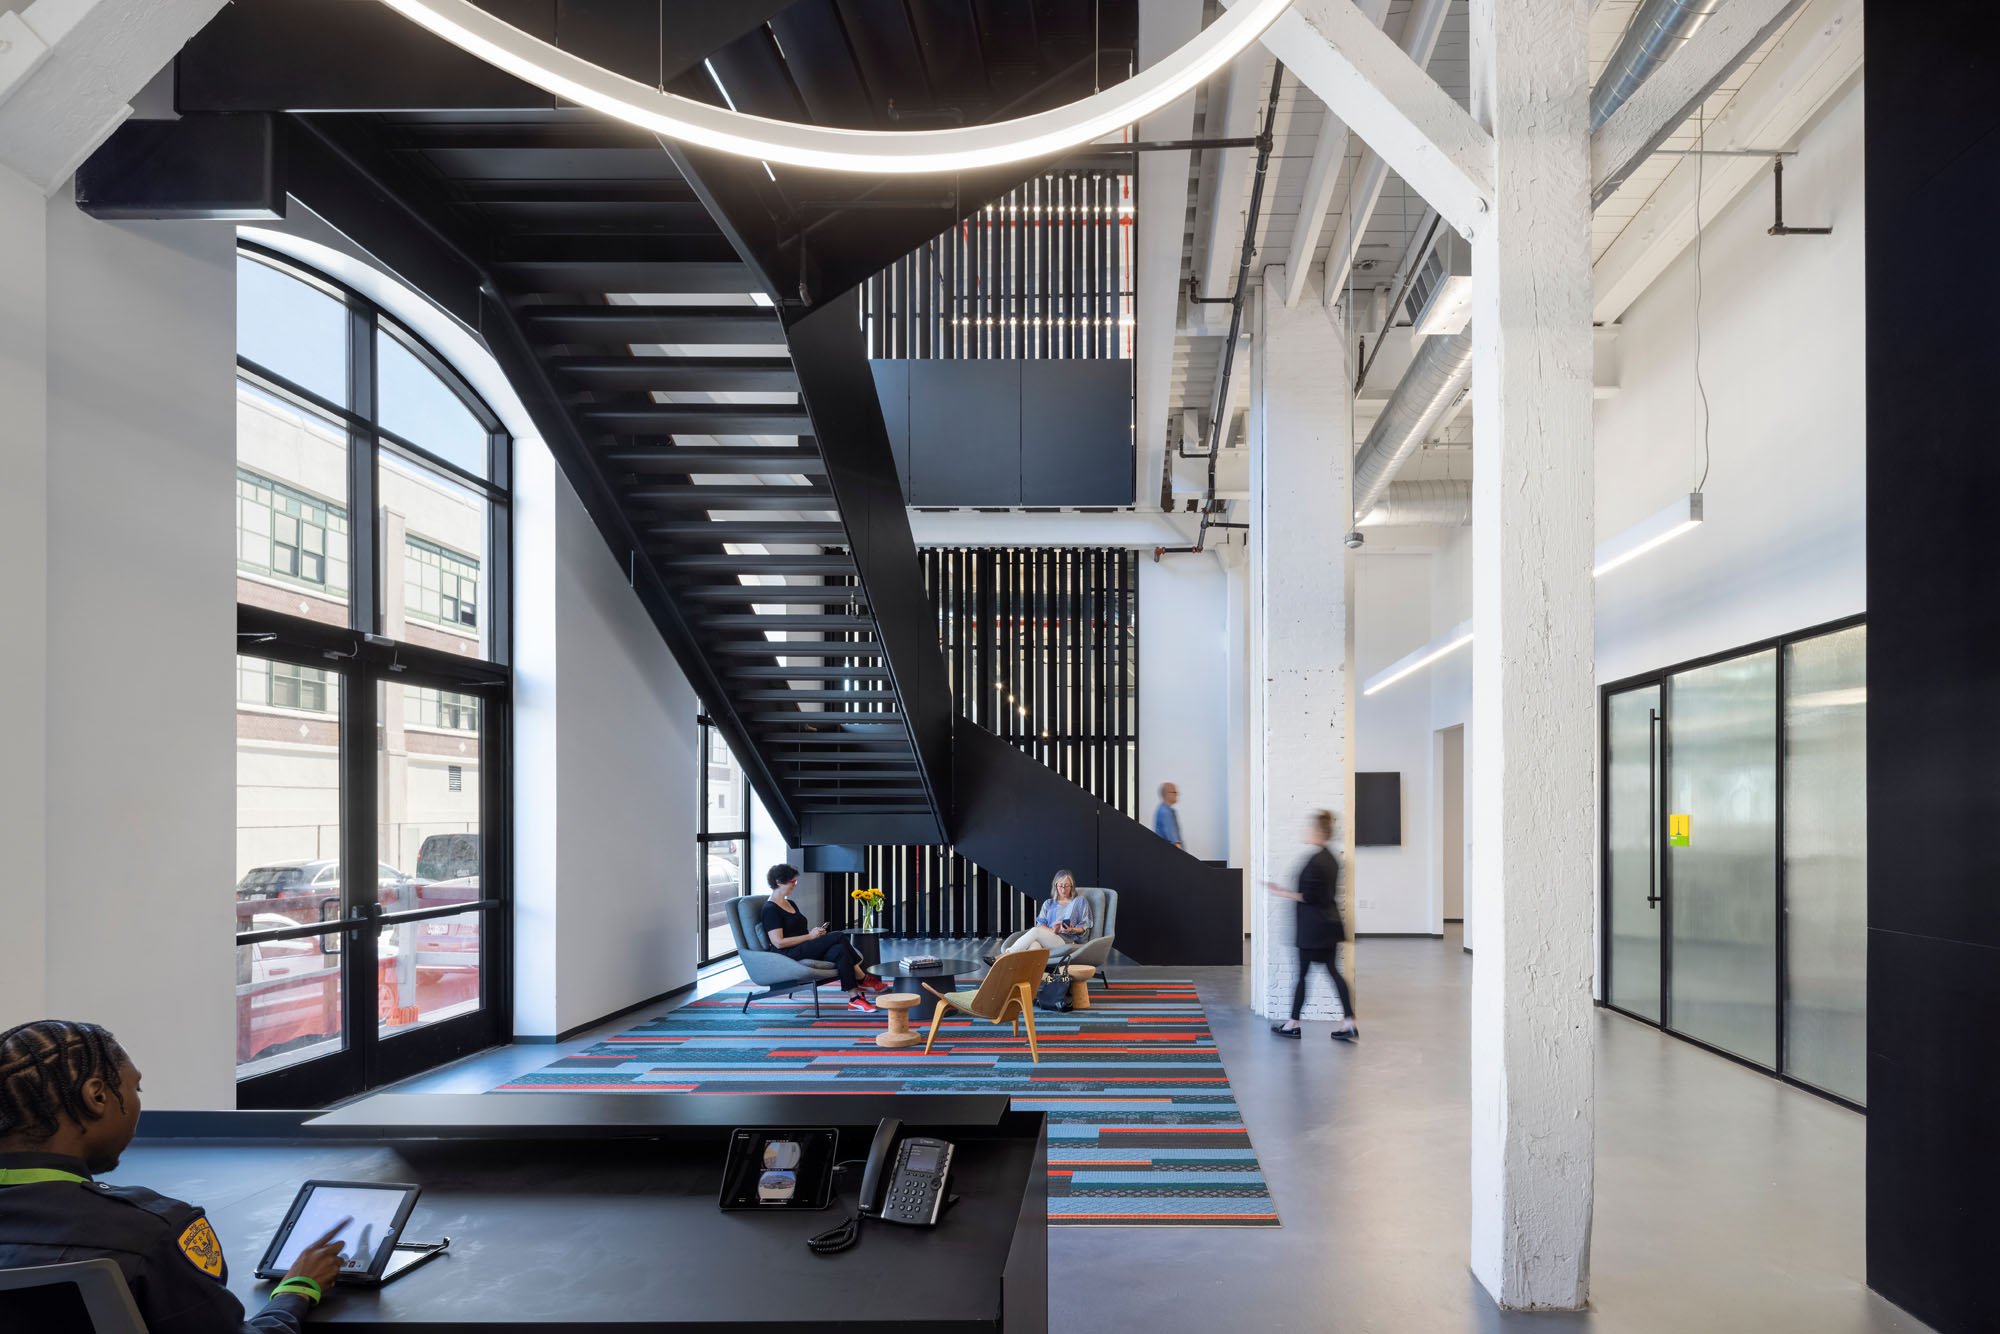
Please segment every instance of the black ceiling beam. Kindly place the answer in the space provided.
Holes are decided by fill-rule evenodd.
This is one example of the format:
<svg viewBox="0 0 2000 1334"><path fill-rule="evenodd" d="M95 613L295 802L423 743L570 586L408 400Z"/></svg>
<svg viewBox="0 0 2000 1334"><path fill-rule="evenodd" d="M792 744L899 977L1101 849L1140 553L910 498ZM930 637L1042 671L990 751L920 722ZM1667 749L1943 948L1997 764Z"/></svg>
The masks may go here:
<svg viewBox="0 0 2000 1334"><path fill-rule="evenodd" d="M551 359L551 368L566 377L586 385L626 391L685 390L737 391L741 390L797 392L797 377L788 358L761 358L614 356L606 357L562 357ZM805 451L817 459L816 451Z"/></svg>
<svg viewBox="0 0 2000 1334"><path fill-rule="evenodd" d="M560 100L471 56L384 6L348 0L237 0L224 8L186 45L177 61L176 102L179 111L405 111L418 99L429 110L555 109ZM651 84L675 78L784 9L789 0L678 0L666 5L601 0L482 0L482 6L530 35L620 74Z"/></svg>
<svg viewBox="0 0 2000 1334"><path fill-rule="evenodd" d="M273 115L255 114L232 116L195 116L172 120L127 120L78 168L75 180L75 202L85 214L99 219L276 220L286 216L280 130Z"/></svg>
<svg viewBox="0 0 2000 1334"><path fill-rule="evenodd" d="M784 346L783 325L775 310L753 306L662 306L610 304L606 305L533 305L520 308L519 316L541 342L586 346L644 344Z"/></svg>
<svg viewBox="0 0 2000 1334"><path fill-rule="evenodd" d="M816 448L766 447L711 447L670 445L662 446L622 446L603 450L605 461L641 472L746 476L817 475L825 472L825 465ZM816 569L789 570L785 573L817 573L828 569L853 568L846 558L826 558L831 562ZM756 558L752 557L731 557L731 561Z"/></svg>

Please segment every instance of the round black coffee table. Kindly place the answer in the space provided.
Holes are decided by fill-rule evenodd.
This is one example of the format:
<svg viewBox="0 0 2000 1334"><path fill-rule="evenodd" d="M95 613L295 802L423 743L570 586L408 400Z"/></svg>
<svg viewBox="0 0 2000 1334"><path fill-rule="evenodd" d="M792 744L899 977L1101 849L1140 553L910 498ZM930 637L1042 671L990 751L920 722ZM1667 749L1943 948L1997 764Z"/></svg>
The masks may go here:
<svg viewBox="0 0 2000 1334"><path fill-rule="evenodd" d="M880 963L869 967L866 971L889 982L893 991L919 995L922 1002L908 1013L912 1026L928 1026L938 1003L936 998L923 989L925 984L945 993L955 990L960 979L982 976L985 965L978 960L961 958L941 958L936 965L917 969L905 968L898 958L884 958Z"/></svg>

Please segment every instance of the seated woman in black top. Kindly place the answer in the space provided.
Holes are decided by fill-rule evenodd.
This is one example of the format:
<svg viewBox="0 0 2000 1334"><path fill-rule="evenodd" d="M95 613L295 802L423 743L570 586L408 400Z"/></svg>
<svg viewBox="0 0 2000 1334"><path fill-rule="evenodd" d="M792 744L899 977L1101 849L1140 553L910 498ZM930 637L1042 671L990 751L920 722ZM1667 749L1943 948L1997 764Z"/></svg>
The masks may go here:
<svg viewBox="0 0 2000 1334"><path fill-rule="evenodd" d="M851 992L848 1008L861 1012L877 1012L869 993L888 989L889 983L863 973L863 957L842 932L830 931L824 924L814 928L791 900L800 872L788 864L777 864L766 873L772 896L760 912L760 926L766 933L774 950L794 959L834 962L840 984Z"/></svg>

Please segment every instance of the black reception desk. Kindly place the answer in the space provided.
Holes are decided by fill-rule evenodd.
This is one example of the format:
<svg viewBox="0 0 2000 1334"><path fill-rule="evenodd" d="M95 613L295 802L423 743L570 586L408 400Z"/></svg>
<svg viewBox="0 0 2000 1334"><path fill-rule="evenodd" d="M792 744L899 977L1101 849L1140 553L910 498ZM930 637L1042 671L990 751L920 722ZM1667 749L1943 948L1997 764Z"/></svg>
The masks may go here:
<svg viewBox="0 0 2000 1334"><path fill-rule="evenodd" d="M762 1334L792 1331L1045 1331L1047 1319L1046 1135L1042 1114L1010 1111L1006 1097L652 1096L581 1094L381 1095L325 1115L280 1112L150 1113L111 1182L143 1185L205 1206L227 1251L232 1289L254 1313L269 1290L250 1273L302 1181L311 1178L411 1181L423 1191L404 1237L412 1241L452 1238L450 1251L378 1290L343 1288L315 1313L308 1327L410 1334L469 1334L476 1330L634 1331L704 1329ZM906 1132L954 1142L953 1189L961 1198L934 1230L869 1221L855 1249L829 1257L809 1252L804 1239L837 1223L853 1210L860 1168L839 1174L833 1206L814 1213L722 1213L716 1203L728 1132L736 1126L836 1126L842 1159L864 1158L880 1117L900 1116Z"/></svg>

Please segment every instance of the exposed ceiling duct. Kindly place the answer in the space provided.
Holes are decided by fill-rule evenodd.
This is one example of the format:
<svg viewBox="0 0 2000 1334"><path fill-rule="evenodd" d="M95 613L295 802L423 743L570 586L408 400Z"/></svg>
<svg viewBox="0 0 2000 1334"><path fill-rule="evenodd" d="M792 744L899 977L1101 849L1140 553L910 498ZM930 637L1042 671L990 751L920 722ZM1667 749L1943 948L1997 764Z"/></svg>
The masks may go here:
<svg viewBox="0 0 2000 1334"><path fill-rule="evenodd" d="M1463 480L1429 480L1394 483L1388 487L1375 507L1362 515L1357 526L1363 528L1421 526L1464 527L1471 523L1471 483Z"/></svg>
<svg viewBox="0 0 2000 1334"><path fill-rule="evenodd" d="M1423 340L1404 376L1393 391L1354 461L1353 506L1356 515L1367 515L1381 502L1390 484L1409 457L1419 450L1467 385L1473 356L1470 332L1435 336Z"/></svg>
<svg viewBox="0 0 2000 1334"><path fill-rule="evenodd" d="M1722 0L1643 0L1593 89L1590 104L1590 123L1593 134L1628 100L1644 80L1682 44L1706 18L1718 9Z"/></svg>
<svg viewBox="0 0 2000 1334"><path fill-rule="evenodd" d="M1363 526L1411 523L1452 523L1451 519L1374 518L1377 508L1399 508L1395 502L1385 505L1393 478L1421 447L1466 386L1471 371L1472 347L1469 332L1426 337L1357 455L1354 466L1354 511ZM1718 8L1722 0L1643 0L1591 94L1591 130L1601 127L1654 71Z"/></svg>

